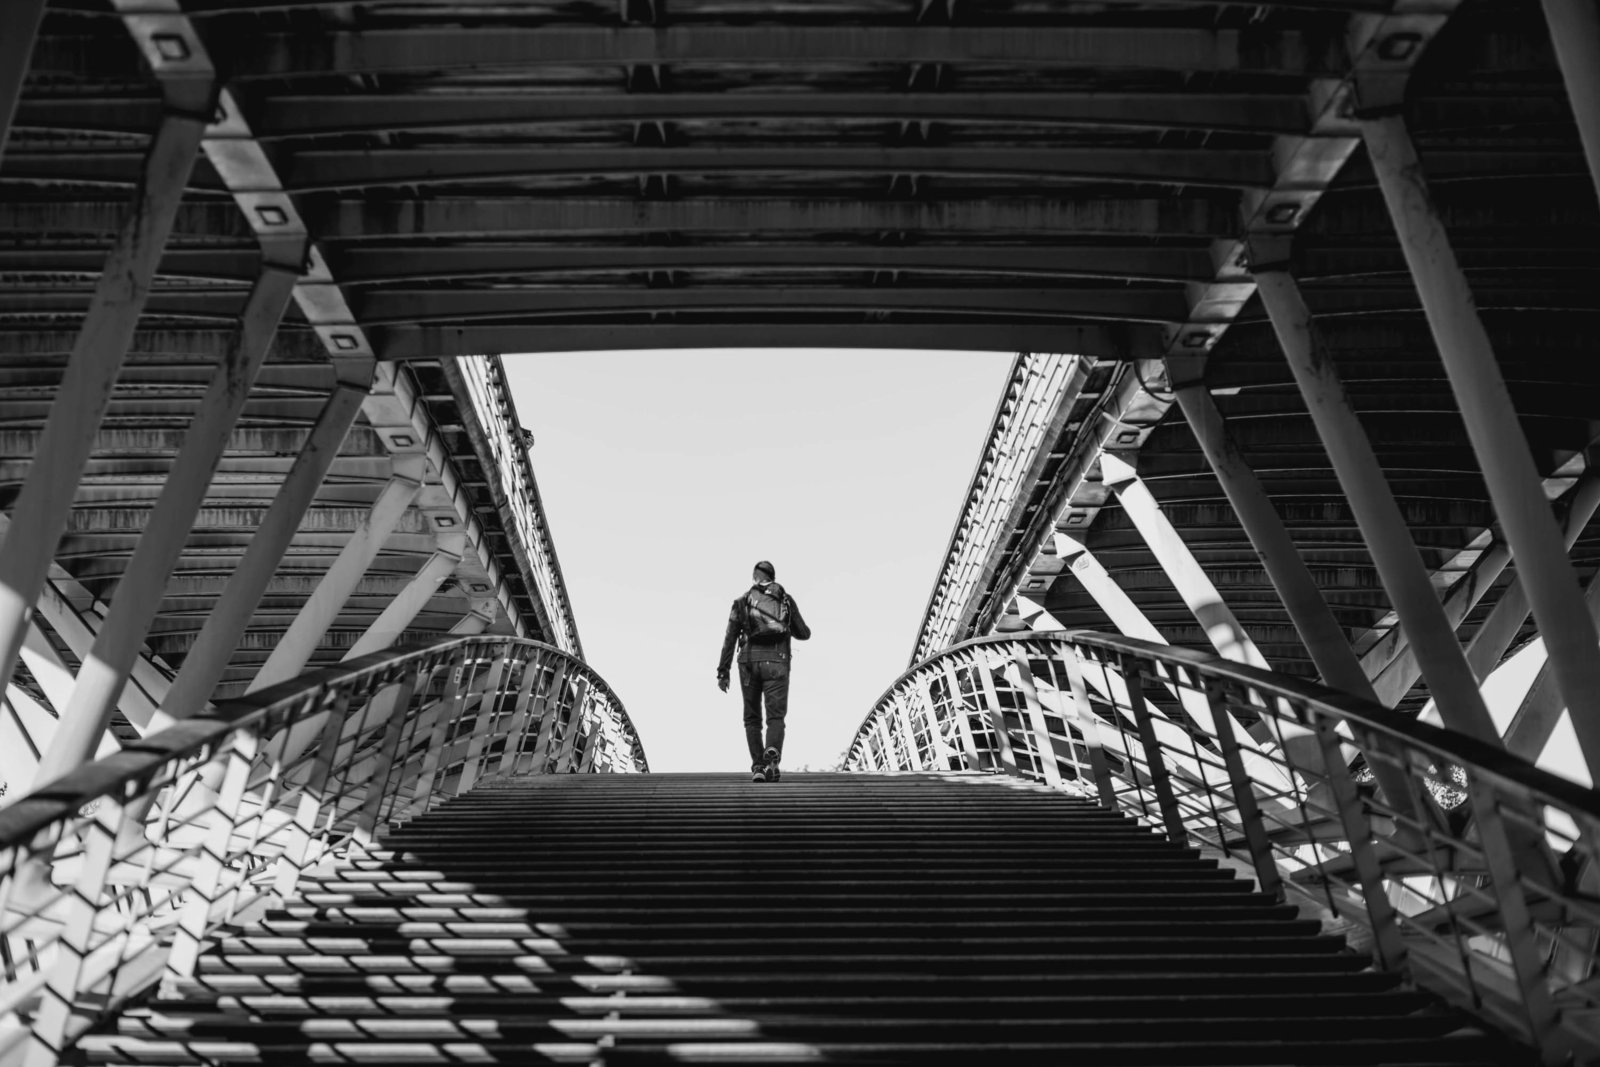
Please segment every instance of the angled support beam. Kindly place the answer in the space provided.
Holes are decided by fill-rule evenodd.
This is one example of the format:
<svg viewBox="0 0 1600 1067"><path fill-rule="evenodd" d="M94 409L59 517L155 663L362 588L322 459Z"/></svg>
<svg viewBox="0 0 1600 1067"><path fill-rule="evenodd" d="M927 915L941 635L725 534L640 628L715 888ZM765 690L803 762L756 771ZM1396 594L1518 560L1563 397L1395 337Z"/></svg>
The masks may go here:
<svg viewBox="0 0 1600 1067"><path fill-rule="evenodd" d="M251 292L233 344L220 356L219 363L138 543L113 596L110 608L89 656L82 663L72 697L62 715L62 723L40 765L41 780L54 780L91 758L106 728L162 600L167 580L182 553L197 512L205 500L214 473L289 302L298 272L298 264L282 265L267 262ZM148 726L150 714L134 720L135 726Z"/></svg>
<svg viewBox="0 0 1600 1067"><path fill-rule="evenodd" d="M359 415L371 383L371 361L346 361L335 364L340 378L318 416L244 554L185 659L157 716L156 729L195 714L206 705L225 671L230 658L250 624L257 607L349 431Z"/></svg>
<svg viewBox="0 0 1600 1067"><path fill-rule="evenodd" d="M394 474L303 607L247 689L252 693L297 676L305 667L329 627L422 487L426 463L421 456L404 456L394 460Z"/></svg>
<svg viewBox="0 0 1600 1067"><path fill-rule="evenodd" d="M64 662L39 626L37 620L30 622L24 645L21 651L21 658L34 678L38 682L51 706L58 711L65 708L70 700L75 680L74 675L69 666Z"/></svg>
<svg viewBox="0 0 1600 1067"><path fill-rule="evenodd" d="M46 582L35 607L36 612L65 643L80 663L86 662L103 625L103 618L94 611L80 614L69 597L82 589L61 571ZM130 716L141 718L150 715L168 690L169 681L142 656L135 664L132 684L125 686L119 698L119 709ZM64 701L58 708L67 707Z"/></svg>
<svg viewBox="0 0 1600 1067"><path fill-rule="evenodd" d="M1600 195L1600 9L1593 0L1541 0L1559 67L1565 84L1590 173Z"/></svg>
<svg viewBox="0 0 1600 1067"><path fill-rule="evenodd" d="M453 635L472 635L481 634L494 624L498 617L499 602L492 599L475 599L471 602L469 610L448 632Z"/></svg>
<svg viewBox="0 0 1600 1067"><path fill-rule="evenodd" d="M1287 273L1288 242L1262 241L1252 246L1252 267L1263 304L1376 567L1382 583L1406 631L1448 727L1493 745L1500 740L1466 659L1365 432L1352 408L1331 357L1317 350L1312 318L1293 277Z"/></svg>
<svg viewBox="0 0 1600 1067"><path fill-rule="evenodd" d="M47 0L9 0L0 6L0 159L4 156L9 133L29 66L29 62L42 20Z"/></svg>
<svg viewBox="0 0 1600 1067"><path fill-rule="evenodd" d="M0 679L9 679L26 633L27 620L44 587L55 552L67 524L76 490L132 338L199 150L213 92L213 74L207 62L190 77L165 83L168 107L144 160L131 206L108 255L89 310L79 332L26 479L12 509L12 521L0 553Z"/></svg>
<svg viewBox="0 0 1600 1067"><path fill-rule="evenodd" d="M1512 556L1504 540L1495 540L1479 557L1472 567L1453 584L1442 599L1441 605L1452 628L1458 627L1504 571ZM1421 676L1421 668L1415 647L1402 632L1400 641L1392 646L1395 651L1394 657L1373 676L1373 687L1380 703L1392 708L1401 701Z"/></svg>
<svg viewBox="0 0 1600 1067"><path fill-rule="evenodd" d="M1326 684L1360 698L1375 700L1373 689L1338 622L1261 483L1233 442L1214 399L1200 381L1176 385L1176 398L1191 429L1262 564L1296 630Z"/></svg>
<svg viewBox="0 0 1600 1067"><path fill-rule="evenodd" d="M1202 568L1137 472L1131 458L1107 451L1100 456L1102 480L1116 495L1124 510L1163 570L1220 655L1227 659L1266 670L1272 669Z"/></svg>
<svg viewBox="0 0 1600 1067"><path fill-rule="evenodd" d="M390 602L341 659L346 661L391 647L423 609L442 583L453 574L465 551L465 537L462 533L439 538L438 547L407 584Z"/></svg>
<svg viewBox="0 0 1600 1067"><path fill-rule="evenodd" d="M1541 483L1541 479L1468 285L1430 195L1423 171L1402 115L1388 112L1359 119L1369 156L1502 528L1518 563L1519 575L1550 656L1553 673L1572 714L1574 728L1591 774L1600 779L1600 635L1584 604L1581 589Z"/></svg>
<svg viewBox="0 0 1600 1067"><path fill-rule="evenodd" d="M1528 598L1519 578L1514 578L1468 644L1467 657L1475 675L1481 680L1486 679L1500 663L1529 614ZM1569 553L1600 506L1600 472L1590 467L1573 489L1563 525L1563 543Z"/></svg>

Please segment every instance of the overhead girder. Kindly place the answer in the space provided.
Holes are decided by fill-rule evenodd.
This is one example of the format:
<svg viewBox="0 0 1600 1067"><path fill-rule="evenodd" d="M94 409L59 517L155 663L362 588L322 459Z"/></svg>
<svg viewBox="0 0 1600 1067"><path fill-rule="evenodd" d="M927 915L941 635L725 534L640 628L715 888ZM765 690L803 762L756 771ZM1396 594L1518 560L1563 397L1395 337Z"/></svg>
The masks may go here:
<svg viewBox="0 0 1600 1067"><path fill-rule="evenodd" d="M535 27L493 26L437 26L345 32L257 33L231 64L230 75L239 81L427 71L486 70L544 65L609 67L696 64L747 66L767 64L970 64L1063 69L1262 73L1301 76L1337 72L1344 58L1336 38L1319 40L1294 31L1244 31L1155 26L710 25L683 24L647 27L554 24ZM53 35L40 40L34 55L33 70L48 74L116 76L119 72L92 40Z"/></svg>
<svg viewBox="0 0 1600 1067"><path fill-rule="evenodd" d="M1309 117L1302 93L1154 92L1079 91L894 93L870 92L682 92L618 95L550 92L536 95L481 93L302 94L268 97L252 110L258 138L264 141L406 131L467 131L611 123L810 119L961 123L1016 123L1119 128L1197 129L1248 132L1305 132ZM22 107L17 124L25 128L145 133L160 110L154 101L123 98L31 100Z"/></svg>

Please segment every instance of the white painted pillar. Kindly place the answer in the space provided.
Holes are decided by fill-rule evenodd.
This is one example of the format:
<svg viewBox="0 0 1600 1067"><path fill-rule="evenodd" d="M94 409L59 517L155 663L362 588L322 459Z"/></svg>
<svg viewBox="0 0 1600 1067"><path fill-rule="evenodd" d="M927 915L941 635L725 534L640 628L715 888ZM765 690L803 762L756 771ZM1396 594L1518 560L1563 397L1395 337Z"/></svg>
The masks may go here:
<svg viewBox="0 0 1600 1067"><path fill-rule="evenodd" d="M338 365L340 380L324 405L294 461L211 614L192 645L151 727L156 730L196 713L206 706L222 677L230 659L251 622L256 609L352 425L358 417L372 378L371 361L341 361Z"/></svg>
<svg viewBox="0 0 1600 1067"><path fill-rule="evenodd" d="M1519 575L1548 650L1553 672L1571 713L1574 728L1591 774L1600 777L1600 633L1585 607L1576 573L1562 545L1561 533L1543 491L1540 476L1467 282L1432 201L1424 174L1402 115L1393 113L1360 119L1360 128L1376 175L1500 523L1517 561ZM1449 707L1441 698L1439 707L1449 723Z"/></svg>
<svg viewBox="0 0 1600 1067"><path fill-rule="evenodd" d="M11 510L12 521L0 550L0 680L9 679L26 635L27 623L43 589L97 433L131 342L198 152L204 129L206 109L195 101L183 101L191 105L167 110L148 150L128 215L109 253L35 451L35 458ZM212 95L208 78L204 96Z"/></svg>
<svg viewBox="0 0 1600 1067"><path fill-rule="evenodd" d="M213 474L267 354L298 277L298 267L279 267L265 263L249 297L228 351L221 354L215 372L124 573L119 580L106 618L87 658L82 661L71 700L62 714L62 724L41 763L40 775L53 780L90 758L107 726L160 605L168 578L181 556L198 511L206 499ZM144 714L135 725L147 726L152 716Z"/></svg>
<svg viewBox="0 0 1600 1067"><path fill-rule="evenodd" d="M1566 88L1591 176L1600 195L1600 8L1594 0L1543 0L1543 7L1557 59Z"/></svg>
<svg viewBox="0 0 1600 1067"><path fill-rule="evenodd" d="M1103 452L1100 457L1102 480L1113 492L1179 595L1199 623L1219 655L1230 660L1267 670L1271 668L1182 539L1128 458L1112 452Z"/></svg>
<svg viewBox="0 0 1600 1067"><path fill-rule="evenodd" d="M408 455L394 459L394 474L298 614L246 691L255 692L298 676L389 536L422 487L426 460L419 455Z"/></svg>
<svg viewBox="0 0 1600 1067"><path fill-rule="evenodd" d="M408 583L390 602L341 659L346 661L388 648L394 643L422 610L443 582L452 575L465 550L465 537L462 533L439 538L439 546Z"/></svg>

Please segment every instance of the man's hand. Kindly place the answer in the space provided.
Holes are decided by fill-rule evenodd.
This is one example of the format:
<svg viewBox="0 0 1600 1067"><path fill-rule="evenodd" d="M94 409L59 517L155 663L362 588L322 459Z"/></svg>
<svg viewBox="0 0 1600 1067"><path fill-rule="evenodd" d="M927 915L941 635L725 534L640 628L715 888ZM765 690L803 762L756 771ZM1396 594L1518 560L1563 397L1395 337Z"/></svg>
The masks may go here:
<svg viewBox="0 0 1600 1067"><path fill-rule="evenodd" d="M728 691L730 684L730 674L727 672L718 672L717 677L718 688L724 693Z"/></svg>

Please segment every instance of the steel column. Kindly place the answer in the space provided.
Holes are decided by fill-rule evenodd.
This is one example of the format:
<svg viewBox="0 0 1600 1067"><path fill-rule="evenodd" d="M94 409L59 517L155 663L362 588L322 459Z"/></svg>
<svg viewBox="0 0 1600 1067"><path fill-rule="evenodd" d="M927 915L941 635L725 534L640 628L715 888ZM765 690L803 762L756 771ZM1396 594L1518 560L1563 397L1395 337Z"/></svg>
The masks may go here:
<svg viewBox="0 0 1600 1067"><path fill-rule="evenodd" d="M449 578L461 561L464 550L464 535L455 535L447 539L441 537L439 546L400 593L396 595L341 659L346 661L390 647L425 607L442 582Z"/></svg>
<svg viewBox="0 0 1600 1067"><path fill-rule="evenodd" d="M208 115L170 110L164 116L146 156L130 210L107 257L89 310L81 327L25 480L11 510L12 521L0 552L0 679L9 679L25 636L28 619L45 583L58 544L67 524L76 491L148 294L200 146Z"/></svg>
<svg viewBox="0 0 1600 1067"><path fill-rule="evenodd" d="M3 158L9 134L28 69L34 43L37 38L47 0L8 0L0 6L0 158Z"/></svg>
<svg viewBox="0 0 1600 1067"><path fill-rule="evenodd" d="M1261 483L1233 442L1214 399L1201 383L1197 382L1176 387L1177 402L1264 568L1284 608L1318 670L1323 683L1369 701L1376 697L1342 626L1338 622Z"/></svg>
<svg viewBox="0 0 1600 1067"><path fill-rule="evenodd" d="M1316 348L1311 317L1293 277L1275 265L1284 259L1274 256L1254 267L1258 291L1287 360L1391 602L1399 615L1448 727L1498 746L1499 737L1462 651L1363 428L1350 405L1331 357ZM1286 255L1286 247L1268 250Z"/></svg>
<svg viewBox="0 0 1600 1067"><path fill-rule="evenodd" d="M297 676L309 661L321 639L422 487L425 467L423 456L406 455L394 458L394 474L304 605L246 691L254 692Z"/></svg>
<svg viewBox="0 0 1600 1067"><path fill-rule="evenodd" d="M80 667L70 703L62 713L60 727L41 764L41 780L53 780L91 758L104 732L162 600L167 580L183 551L196 513L206 498L213 475L290 300L299 269L265 262L244 310L233 344L224 352L132 556L117 586L107 615L91 651ZM134 725L147 726L151 717L147 715Z"/></svg>
<svg viewBox="0 0 1600 1067"><path fill-rule="evenodd" d="M1572 714L1574 728L1591 773L1600 778L1600 636L1584 605L1576 574L1563 546L1560 531L1541 486L1541 480L1471 293L1430 196L1423 171L1403 118L1397 113L1359 120L1370 158L1504 533L1516 558L1519 574L1550 656L1551 667Z"/></svg>
<svg viewBox="0 0 1600 1067"><path fill-rule="evenodd" d="M249 626L262 596L357 417L371 383L371 363L340 365L340 380L324 405L241 559L187 656L151 726L155 730L192 715L205 706L223 676L231 656Z"/></svg>
<svg viewBox="0 0 1600 1067"><path fill-rule="evenodd" d="M1600 195L1600 8L1594 0L1541 0L1553 46L1566 88L1591 176Z"/></svg>
<svg viewBox="0 0 1600 1067"><path fill-rule="evenodd" d="M1217 652L1225 658L1265 670L1271 668L1208 577L1137 472L1132 463L1113 452L1102 452L1100 459L1103 483L1115 493L1119 502L1179 595L1204 630Z"/></svg>

